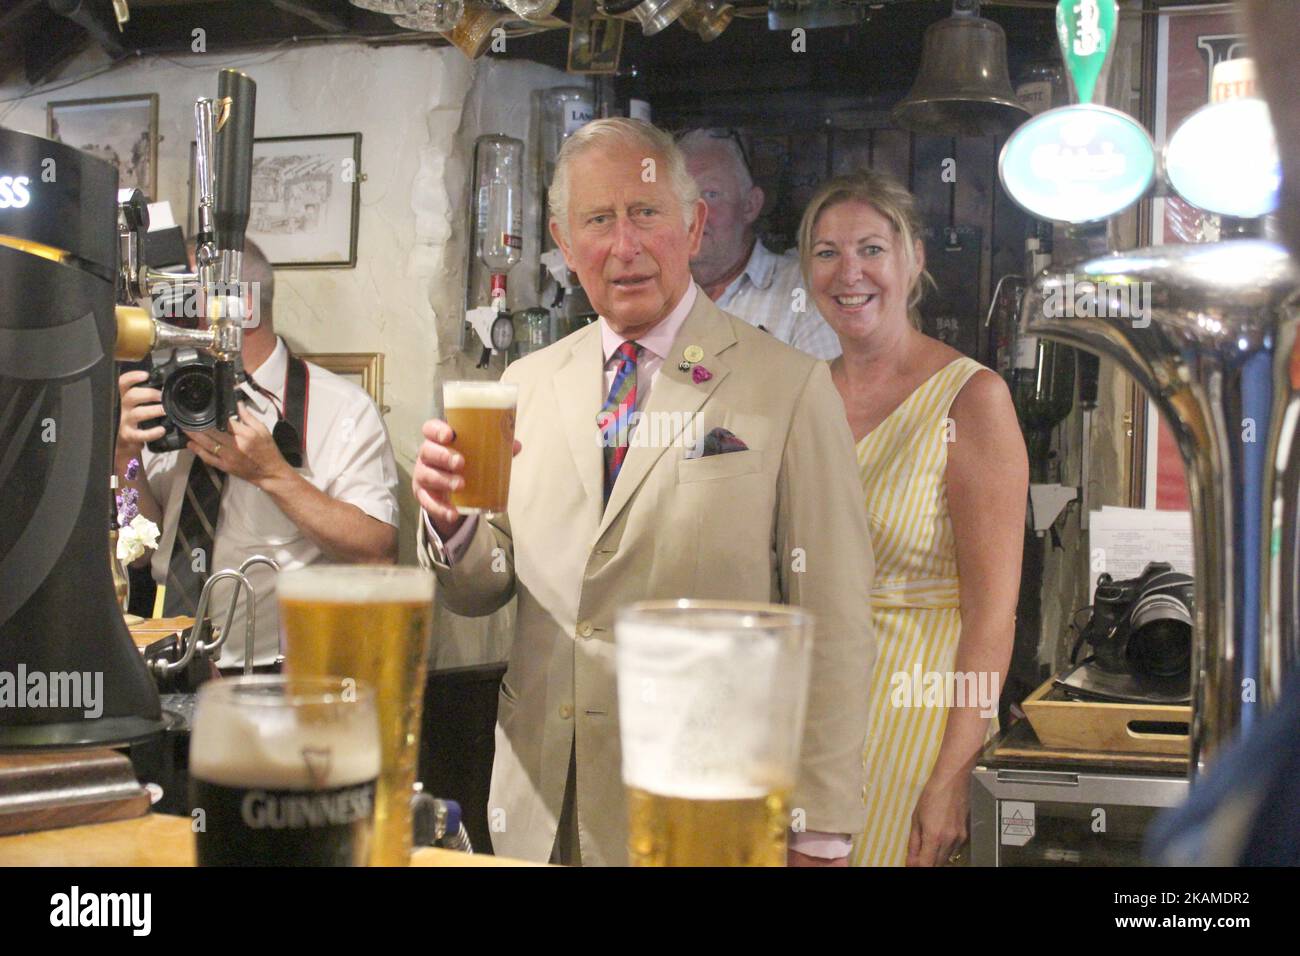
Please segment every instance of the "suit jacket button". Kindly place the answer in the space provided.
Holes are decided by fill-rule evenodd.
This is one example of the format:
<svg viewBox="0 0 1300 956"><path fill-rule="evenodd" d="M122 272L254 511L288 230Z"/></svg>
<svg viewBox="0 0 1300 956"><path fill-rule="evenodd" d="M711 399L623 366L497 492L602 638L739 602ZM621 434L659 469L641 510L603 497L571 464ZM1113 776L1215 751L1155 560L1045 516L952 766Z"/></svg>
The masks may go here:
<svg viewBox="0 0 1300 956"><path fill-rule="evenodd" d="M586 638L590 638L594 630L592 624L588 621L581 621L577 627L577 633L579 637Z"/></svg>
<svg viewBox="0 0 1300 956"><path fill-rule="evenodd" d="M572 706L568 704L563 704L559 709L559 714L562 719L568 719L572 717L573 711Z"/></svg>

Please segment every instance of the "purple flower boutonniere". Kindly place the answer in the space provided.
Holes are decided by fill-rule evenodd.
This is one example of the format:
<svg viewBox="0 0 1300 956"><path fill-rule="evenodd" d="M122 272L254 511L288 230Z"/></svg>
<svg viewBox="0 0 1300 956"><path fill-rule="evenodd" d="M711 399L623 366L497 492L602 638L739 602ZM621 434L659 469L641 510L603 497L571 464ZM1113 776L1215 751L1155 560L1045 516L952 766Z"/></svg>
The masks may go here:
<svg viewBox="0 0 1300 956"><path fill-rule="evenodd" d="M694 383L699 384L706 382L713 377L712 373L702 365L695 365L691 371L691 376Z"/></svg>

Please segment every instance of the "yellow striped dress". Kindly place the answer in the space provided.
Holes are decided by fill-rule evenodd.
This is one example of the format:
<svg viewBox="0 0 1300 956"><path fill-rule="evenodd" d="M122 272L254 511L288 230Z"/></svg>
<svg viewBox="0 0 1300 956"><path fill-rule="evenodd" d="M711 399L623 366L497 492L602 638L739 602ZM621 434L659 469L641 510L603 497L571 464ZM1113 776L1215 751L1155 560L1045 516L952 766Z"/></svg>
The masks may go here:
<svg viewBox="0 0 1300 956"><path fill-rule="evenodd" d="M952 403L970 377L985 367L963 356L937 371L856 446L875 557L875 580L871 595L879 654L871 686L866 755L866 829L856 840L850 862L857 866L905 865L912 813L937 758L948 715L943 706L923 706L924 696L916 693L929 673L949 674L953 671L960 633L959 589L954 535L948 511L946 478L947 450L956 433L949 417Z"/></svg>

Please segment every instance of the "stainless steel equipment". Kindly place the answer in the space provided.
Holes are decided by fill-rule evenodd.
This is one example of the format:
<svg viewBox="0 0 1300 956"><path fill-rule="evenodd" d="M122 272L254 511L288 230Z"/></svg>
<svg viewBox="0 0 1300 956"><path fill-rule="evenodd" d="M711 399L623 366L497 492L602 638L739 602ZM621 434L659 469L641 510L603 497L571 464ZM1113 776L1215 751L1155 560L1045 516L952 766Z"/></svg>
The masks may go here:
<svg viewBox="0 0 1300 956"><path fill-rule="evenodd" d="M1240 728L1249 728L1258 702L1271 705L1296 657L1297 489L1300 458L1296 448L1297 386L1289 374L1300 311L1300 275L1283 248L1264 241L1238 240L1216 244L1144 249L1100 257L1035 278L1026 297L1022 319L1025 329L1097 352L1118 362L1154 400L1175 434L1189 478L1198 594L1193 655L1192 758L1199 766ZM1149 302L1150 316L1065 314L1048 304L1061 301L1067 283L1095 282L1123 297L1142 295Z"/></svg>
<svg viewBox="0 0 1300 956"><path fill-rule="evenodd" d="M1300 569L1297 517L1300 454L1295 447L1298 379L1291 374L1300 301L1300 272L1280 246L1246 237L1219 243L1109 252L1104 221L1147 193L1157 162L1149 136L1129 118L1096 104L1117 17L1115 0L1082 5L1060 0L1057 19L1062 52L1082 104L1041 113L1010 137L1000 160L1000 176L1009 194L1032 213L1069 223L1077 251L1034 279L1023 301L1023 328L1115 359L1153 399L1173 431L1188 472L1198 592L1192 666L1192 769L1197 770L1234 735L1251 727L1259 707L1272 705L1297 655L1296 576ZM1245 177L1211 135L1206 148L1193 151L1181 182L1210 181L1219 187L1198 192L1198 200L1208 212L1234 213L1243 193L1259 193L1249 207L1267 211L1275 200L1277 176ZM1218 139L1252 136L1252 143L1273 143L1257 111L1241 111L1228 102L1194 115L1197 124L1220 125Z"/></svg>
<svg viewBox="0 0 1300 956"><path fill-rule="evenodd" d="M999 768L978 765L972 775L970 833L972 866L1055 866L1140 865L1147 826L1161 809L1179 805L1185 800L1190 783L1185 777L1103 772L1079 769Z"/></svg>

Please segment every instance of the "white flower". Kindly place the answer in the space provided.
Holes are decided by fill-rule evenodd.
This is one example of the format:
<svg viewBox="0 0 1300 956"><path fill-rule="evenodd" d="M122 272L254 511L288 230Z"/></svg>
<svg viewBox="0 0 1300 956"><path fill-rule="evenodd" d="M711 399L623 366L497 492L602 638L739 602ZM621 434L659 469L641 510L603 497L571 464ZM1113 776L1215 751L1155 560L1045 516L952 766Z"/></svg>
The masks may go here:
<svg viewBox="0 0 1300 956"><path fill-rule="evenodd" d="M145 549L155 549L158 545L158 528L153 522L141 515L137 515L129 525L119 530L117 546L117 559L126 564L131 564L145 553Z"/></svg>

